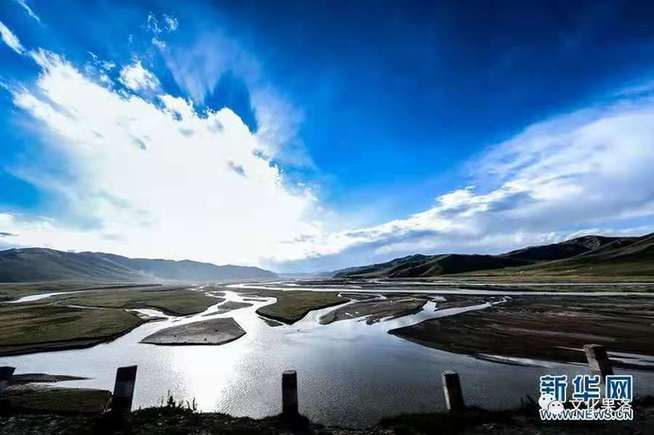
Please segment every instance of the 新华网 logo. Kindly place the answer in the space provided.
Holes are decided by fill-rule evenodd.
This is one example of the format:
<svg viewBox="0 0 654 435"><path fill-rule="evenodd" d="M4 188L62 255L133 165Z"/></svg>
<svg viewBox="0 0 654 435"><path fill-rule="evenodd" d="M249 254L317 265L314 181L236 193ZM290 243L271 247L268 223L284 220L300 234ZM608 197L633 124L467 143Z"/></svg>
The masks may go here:
<svg viewBox="0 0 654 435"><path fill-rule="evenodd" d="M633 375L606 375L603 385L599 375L576 375L569 384L567 375L548 375L540 377L540 396L538 402L540 409L541 420L633 420L633 410L631 406L633 399ZM570 396L571 400L568 400L568 386L572 387Z"/></svg>

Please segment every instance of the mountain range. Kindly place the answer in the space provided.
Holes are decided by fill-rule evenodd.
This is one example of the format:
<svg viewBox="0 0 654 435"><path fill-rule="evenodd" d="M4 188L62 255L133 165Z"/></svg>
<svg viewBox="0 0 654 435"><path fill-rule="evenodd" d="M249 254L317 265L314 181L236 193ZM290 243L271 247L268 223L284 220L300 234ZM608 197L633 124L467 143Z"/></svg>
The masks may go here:
<svg viewBox="0 0 654 435"><path fill-rule="evenodd" d="M430 255L413 255L392 260L388 262L339 270L333 276L337 278L419 278L456 274L473 274L480 271L487 275L519 274L525 276L550 275L563 276L645 276L654 275L654 233L639 237L609 237L592 235L576 238L558 243L529 247L497 255L452 254Z"/></svg>
<svg viewBox="0 0 654 435"><path fill-rule="evenodd" d="M569 277L582 276L654 276L654 233L638 237L611 237L592 235L580 237L558 243L528 247L497 255L457 254L424 255L418 254L395 259L387 262L339 270L330 274L336 278L425 278L446 275L471 275L498 276L519 275L524 277L551 276ZM275 273L256 267L221 265L185 260L179 261L159 259L130 258L113 254L90 252L67 252L44 248L21 248L0 251L0 282L24 282L66 280L104 282L202 281L268 280L279 278Z"/></svg>
<svg viewBox="0 0 654 435"><path fill-rule="evenodd" d="M274 273L260 268L229 265L218 266L213 264L186 260L179 261L156 259L130 258L113 254L89 252L66 252L43 248L22 248L0 251L0 282L15 282L71 280L102 282L135 282L172 280L177 281L214 281L259 280L273 279L278 276Z"/></svg>

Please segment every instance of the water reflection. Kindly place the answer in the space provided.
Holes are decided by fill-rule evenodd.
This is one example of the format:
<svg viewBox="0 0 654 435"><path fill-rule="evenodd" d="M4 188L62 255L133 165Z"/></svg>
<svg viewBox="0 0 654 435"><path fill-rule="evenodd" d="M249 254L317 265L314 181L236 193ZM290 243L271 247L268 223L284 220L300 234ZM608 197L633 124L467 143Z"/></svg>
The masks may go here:
<svg viewBox="0 0 654 435"><path fill-rule="evenodd" d="M200 410L225 412L237 416L262 417L280 412L281 372L290 368L298 370L300 411L320 423L347 426L369 426L385 416L408 412L426 412L445 408L439 379L442 370L453 369L460 374L467 403L490 408L515 407L525 395L537 396L537 380L540 375L555 373L573 375L587 372L586 366L550 363L544 366L510 365L453 354L421 346L386 333L390 329L410 325L426 319L489 306L489 302L472 307L454 308L435 311L437 299L431 301L417 314L370 325L358 320L346 320L320 326L318 319L333 308L314 311L294 325L270 326L254 312L261 306L273 302L272 298L246 298L227 290L224 297L229 301L251 303L250 307L220 313L218 303L197 316L169 317L150 309L141 313L164 318L146 324L112 342L90 348L3 358L2 365L17 366L17 373L32 372L86 376L89 380L68 382L64 385L112 389L117 366L137 364L138 370L134 407L142 407L159 404L169 390L177 400L196 400ZM142 338L162 328L215 317L233 317L247 333L239 340L220 346L161 346L138 343ZM635 375L637 393L652 392L653 373L629 372Z"/></svg>

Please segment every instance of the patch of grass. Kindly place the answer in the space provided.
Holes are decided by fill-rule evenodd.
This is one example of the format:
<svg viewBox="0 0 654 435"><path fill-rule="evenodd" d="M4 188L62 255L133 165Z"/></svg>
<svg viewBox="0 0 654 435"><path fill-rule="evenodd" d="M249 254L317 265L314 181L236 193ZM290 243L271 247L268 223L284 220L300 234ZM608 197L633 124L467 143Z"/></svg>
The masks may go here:
<svg viewBox="0 0 654 435"><path fill-rule="evenodd" d="M11 300L26 296L44 293L67 291L73 291L89 287L84 285L84 284L72 282L35 282L31 283L0 283L0 300Z"/></svg>
<svg viewBox="0 0 654 435"><path fill-rule="evenodd" d="M118 424L108 416L19 415L6 418L0 425L0 434L27 434L48 433L84 435L110 434L117 435L187 434L276 435L282 434L311 435L411 435L425 434L444 435L450 434L509 435L537 434L546 435L581 435L591 433L598 435L647 434L652 433L653 421L652 400L647 398L643 401L634 401L634 420L621 422L543 422L533 407L527 407L504 411L488 411L477 408L468 408L460 413L407 414L383 419L378 425L364 429L350 429L339 427L326 427L311 422L304 416L289 421L278 415L259 419L244 417L233 417L224 414L195 412L188 407L175 402L157 407L141 409L131 413L124 422Z"/></svg>
<svg viewBox="0 0 654 435"><path fill-rule="evenodd" d="M84 344L89 345L114 338L145 322L133 314L122 310L84 309L53 305L10 305L0 308L0 324L3 332L0 336L0 354L24 353L50 349L72 347L76 344L80 345Z"/></svg>
<svg viewBox="0 0 654 435"><path fill-rule="evenodd" d="M192 413L197 412L197 403L195 398L192 399L192 401L176 400L169 389L167 392L167 399L161 398L160 405L161 408L165 408L177 410L186 410Z"/></svg>
<svg viewBox="0 0 654 435"><path fill-rule="evenodd" d="M103 290L97 290L92 293L86 293L82 295L67 295L55 296L54 299L69 304L93 307L118 308L151 308L158 309L173 315L187 315L201 312L225 299L207 296L204 291L193 290L186 287L155 287L153 288L138 288Z"/></svg>
<svg viewBox="0 0 654 435"><path fill-rule="evenodd" d="M85 291L109 289L117 289L135 287L141 288L148 287L157 287L161 284L101 284L78 281L46 281L44 282L10 283L0 283L0 301L7 300L13 300L22 297L40 294L59 292Z"/></svg>
<svg viewBox="0 0 654 435"><path fill-rule="evenodd" d="M111 392L103 390L75 388L56 388L35 386L8 389L6 396L9 401L12 411L18 413L46 413L69 414L99 414L106 410L111 398Z"/></svg>
<svg viewBox="0 0 654 435"><path fill-rule="evenodd" d="M582 283L586 284L601 283L614 283L599 290L616 291L631 290L628 283L647 283L651 285L645 289L640 285L636 291L651 291L654 287L654 278L650 275L645 275L625 268L620 274L616 273L612 274L607 270L598 267L585 273L581 270L569 269L557 271L551 270L531 270L510 268L483 272L471 272L463 274L449 275L443 275L436 278L443 280L459 281L463 283L483 282L489 284L510 282L518 284L541 283L562 283L571 284ZM569 290L574 292L574 287L558 287L557 290L564 291ZM623 283L625 286L616 286Z"/></svg>
<svg viewBox="0 0 654 435"><path fill-rule="evenodd" d="M381 428L392 429L392 433L400 435L407 434L438 434L442 435L463 433L466 428L470 428L485 423L508 423L511 412L495 411L497 412L490 412L475 408L468 408L464 412L456 413L407 414L403 415L385 418L380 421ZM481 433L476 431L472 433Z"/></svg>
<svg viewBox="0 0 654 435"><path fill-rule="evenodd" d="M257 313L263 316L270 318L289 324L295 323L301 319L310 311L337 305L350 301L347 298L339 297L337 292L290 291L262 290L257 290L255 293L261 296L278 298L276 302L258 309Z"/></svg>
<svg viewBox="0 0 654 435"><path fill-rule="evenodd" d="M186 315L201 312L222 299L208 296L202 291L192 290L185 287L126 287L106 288L86 293L53 296L48 302L56 301L48 304L38 302L32 303L0 306L0 324L3 332L0 336L0 355L6 355L71 348L88 347L117 337L144 323L137 315L123 310L123 308L154 308L176 315ZM89 308L69 307L68 304Z"/></svg>

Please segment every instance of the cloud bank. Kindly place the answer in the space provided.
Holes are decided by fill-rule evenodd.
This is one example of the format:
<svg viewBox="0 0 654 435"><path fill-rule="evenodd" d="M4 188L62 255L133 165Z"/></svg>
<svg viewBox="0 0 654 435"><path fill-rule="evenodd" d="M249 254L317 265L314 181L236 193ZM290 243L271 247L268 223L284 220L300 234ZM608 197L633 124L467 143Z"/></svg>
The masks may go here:
<svg viewBox="0 0 654 435"><path fill-rule="evenodd" d="M0 215L0 229L16 235L11 239L16 245L49 246L64 249L107 251L147 257L191 258L222 263L256 264L271 253L282 258L298 258L297 248L280 242L318 231L311 219L316 200L307 188L286 185L281 171L258 152L260 144L236 114L227 108L198 113L190 101L162 93L150 99L134 94L129 90L147 87L157 79L139 63L122 68L121 79L126 88L112 88L103 81L96 81L56 54L41 50L31 54L43 71L34 86L11 88L14 105L29 113L45 127L46 154L56 156L65 163L65 173L54 176L38 165L12 169L15 174L55 196L60 207L59 216L44 218L23 216L7 213Z"/></svg>
<svg viewBox="0 0 654 435"><path fill-rule="evenodd" d="M371 263L413 253L486 252L496 253L524 245L553 242L585 233L642 233L654 230L651 220L654 215L654 138L654 100L647 98L637 101L619 101L600 107L579 111L531 126L515 137L493 147L486 153L470 162L468 169L476 185L459 189L439 196L433 207L404 219L395 220L378 226L328 235L321 239L305 240L308 256L315 259L284 265L289 268L336 268L348 265Z"/></svg>
<svg viewBox="0 0 654 435"><path fill-rule="evenodd" d="M303 114L262 81L257 63L231 41L214 33L199 36L188 48L169 46L163 37L179 27L176 17L150 15L145 25L174 82L189 95L188 99L169 94L142 56L123 66L95 58L82 68L47 50L27 51L13 32L0 22L0 37L14 52L33 58L40 73L35 83L2 84L10 92L13 104L37 121L32 132L40 138L39 160L4 169L46 193L58 205L41 216L0 210L0 246L46 246L60 249L104 251L140 257L188 258L219 263L257 264L281 270L323 270L381 261L412 253L499 252L530 244L553 242L584 233L644 233L654 230L654 105L651 84L635 92L619 93L609 102L538 123L471 160L466 169L471 184L437 196L431 208L375 226L357 228L337 219L337 231L326 231L326 215L333 227L334 210L326 210L309 187L291 183L276 162L312 166L311 159L297 135ZM257 129L253 132L231 108L199 110L198 106L218 85L220 76L229 71L245 78L257 119Z"/></svg>

